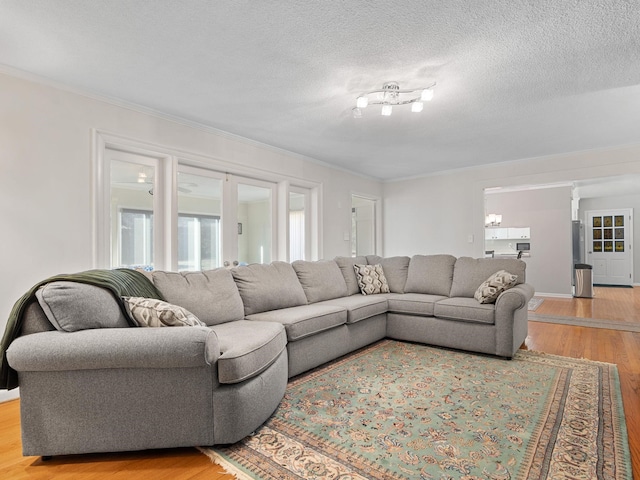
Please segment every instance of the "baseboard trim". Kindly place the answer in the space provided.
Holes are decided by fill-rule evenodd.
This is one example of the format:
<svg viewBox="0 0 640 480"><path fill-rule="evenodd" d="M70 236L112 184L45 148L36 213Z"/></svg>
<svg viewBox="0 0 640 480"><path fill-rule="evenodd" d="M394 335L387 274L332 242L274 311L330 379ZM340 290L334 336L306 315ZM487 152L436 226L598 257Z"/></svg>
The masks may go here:
<svg viewBox="0 0 640 480"><path fill-rule="evenodd" d="M0 391L0 403L1 403L13 400L19 398L19 388L18 388L8 391L2 390L4 391Z"/></svg>
<svg viewBox="0 0 640 480"><path fill-rule="evenodd" d="M568 299L573 298L573 294L564 294L552 293L536 292L534 296L537 297L541 297L562 298L566 298Z"/></svg>

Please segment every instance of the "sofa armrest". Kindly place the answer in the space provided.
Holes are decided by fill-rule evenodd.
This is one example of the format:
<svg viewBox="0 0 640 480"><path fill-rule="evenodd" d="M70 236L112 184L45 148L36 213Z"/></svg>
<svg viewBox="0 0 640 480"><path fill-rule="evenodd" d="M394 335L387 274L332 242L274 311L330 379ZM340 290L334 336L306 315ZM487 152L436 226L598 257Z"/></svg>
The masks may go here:
<svg viewBox="0 0 640 480"><path fill-rule="evenodd" d="M37 333L20 337L13 341L7 350L8 363L15 371L58 371L130 368L147 369L196 367L214 364L220 353L219 342L216 333L207 327L139 328L111 328L84 330L76 332L66 332L54 331Z"/></svg>
<svg viewBox="0 0 640 480"><path fill-rule="evenodd" d="M506 312L512 312L523 307L527 307L529 301L533 296L535 292L534 288L529 284L524 283L515 286L501 293L496 302L496 311L500 310Z"/></svg>

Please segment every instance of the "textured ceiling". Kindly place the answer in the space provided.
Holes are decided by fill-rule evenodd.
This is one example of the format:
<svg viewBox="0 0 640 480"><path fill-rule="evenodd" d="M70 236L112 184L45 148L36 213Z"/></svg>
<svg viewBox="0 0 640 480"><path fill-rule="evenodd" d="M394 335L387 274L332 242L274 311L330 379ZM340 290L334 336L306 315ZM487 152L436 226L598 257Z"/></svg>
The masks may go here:
<svg viewBox="0 0 640 480"><path fill-rule="evenodd" d="M446 0L358 1L262 0L114 0L104 1L0 0L0 64L50 79L87 92L123 100L272 145L380 179L391 179L510 160L640 142L640 2L604 0ZM392 117L382 117L368 110L360 120L350 116L357 95L393 79L405 88L437 82L435 97L419 115L396 108Z"/></svg>

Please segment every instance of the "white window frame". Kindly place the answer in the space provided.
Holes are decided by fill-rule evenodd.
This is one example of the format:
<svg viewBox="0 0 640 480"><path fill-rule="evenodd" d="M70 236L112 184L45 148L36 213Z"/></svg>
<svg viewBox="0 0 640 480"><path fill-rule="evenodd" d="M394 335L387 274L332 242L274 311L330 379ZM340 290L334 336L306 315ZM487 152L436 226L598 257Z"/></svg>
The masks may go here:
<svg viewBox="0 0 640 480"><path fill-rule="evenodd" d="M154 159L156 166L154 193L154 267L159 270L177 270L177 172L192 167L218 175L222 173L277 184L272 203L274 222L272 232L272 260L288 261L288 188L308 189L310 193L309 210L310 241L306 248L310 250L308 260L317 260L323 256L322 195L324 184L241 165L215 157L195 154L165 147L93 128L91 132L92 142L91 163L92 177L92 255L94 268L111 268L111 236L111 212L110 163L106 157L107 149L142 155ZM225 203L230 204L223 197L223 209ZM225 239L223 231L223 249Z"/></svg>

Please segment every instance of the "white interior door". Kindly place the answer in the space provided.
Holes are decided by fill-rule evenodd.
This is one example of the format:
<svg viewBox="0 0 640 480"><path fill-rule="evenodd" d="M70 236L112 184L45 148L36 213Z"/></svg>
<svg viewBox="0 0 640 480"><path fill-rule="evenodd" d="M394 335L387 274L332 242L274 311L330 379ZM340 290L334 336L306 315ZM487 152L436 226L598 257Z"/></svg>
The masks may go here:
<svg viewBox="0 0 640 480"><path fill-rule="evenodd" d="M352 256L371 255L376 254L376 201L371 199L364 198L356 195L352 195Z"/></svg>
<svg viewBox="0 0 640 480"><path fill-rule="evenodd" d="M595 210L586 212L586 263L593 265L593 283L605 285L633 285L633 255L632 251L633 237L633 209L617 209L615 210Z"/></svg>

